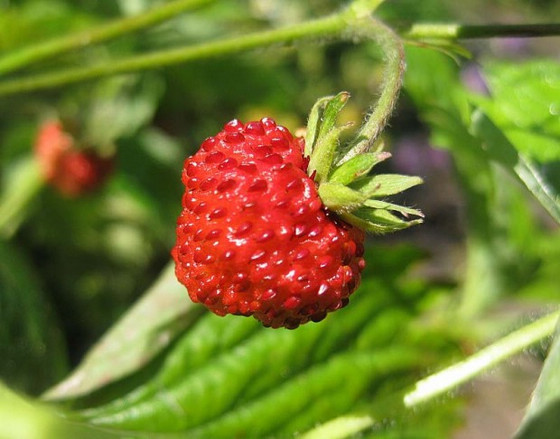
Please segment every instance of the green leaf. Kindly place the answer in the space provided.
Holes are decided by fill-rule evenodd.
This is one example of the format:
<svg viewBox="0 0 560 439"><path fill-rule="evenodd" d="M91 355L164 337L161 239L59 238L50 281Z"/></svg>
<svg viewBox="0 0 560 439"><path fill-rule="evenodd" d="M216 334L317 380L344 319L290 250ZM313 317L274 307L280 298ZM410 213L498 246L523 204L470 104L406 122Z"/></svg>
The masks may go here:
<svg viewBox="0 0 560 439"><path fill-rule="evenodd" d="M514 439L537 439L549 437L553 437L560 429L560 326L557 326L556 335L551 347L540 376L530 404L520 428L516 434Z"/></svg>
<svg viewBox="0 0 560 439"><path fill-rule="evenodd" d="M323 204L333 211L350 211L361 205L367 198L365 195L342 184L327 182L319 185L318 192Z"/></svg>
<svg viewBox="0 0 560 439"><path fill-rule="evenodd" d="M464 317L473 318L506 294L510 294L530 279L530 261L526 261L527 249L533 235L527 231L541 232L533 217L516 184L504 184L508 177L500 167L495 166L482 146L481 138L474 134L472 128L472 106L459 79L458 66L442 54L410 47L407 51L407 75L405 81L408 92L419 109L421 117L431 129L431 141L433 145L446 148L451 154L466 207L465 211L467 228L467 253L462 286L463 299L459 311ZM518 245L519 237L524 237L525 245Z"/></svg>
<svg viewBox="0 0 560 439"><path fill-rule="evenodd" d="M489 117L503 132L505 136L518 151L528 157L544 163L560 159L560 86L560 63L552 60L536 60L525 62L500 62L488 63L484 69L487 76L491 92L491 98L475 96L469 98L482 108Z"/></svg>
<svg viewBox="0 0 560 439"><path fill-rule="evenodd" d="M375 152L373 153L369 153L359 154L335 169L333 171L329 178L329 182L334 183L339 183L347 186L358 178L368 174L375 165L391 157L391 154L387 152Z"/></svg>
<svg viewBox="0 0 560 439"><path fill-rule="evenodd" d="M451 345L430 354L434 346L418 348L418 342L408 338L408 326L414 316L415 303L424 299L424 287L415 282L417 294L411 295L403 290L407 284L403 273L416 257L405 256L402 251L388 248L383 250L387 269L382 272L385 277L367 275L363 281L361 289L351 296L351 306L330 315L323 322L303 326L294 331L266 329L253 319L231 316L221 318L209 313L174 338L169 348L160 354L157 365L138 387L121 396L113 395L109 402L95 406L80 404L83 410L68 414L73 419L127 434L142 437L192 437L289 437L368 404L412 382L411 371L430 364L429 358L441 358ZM397 286L388 272L401 274ZM370 272L377 273L378 266Z"/></svg>
<svg viewBox="0 0 560 439"><path fill-rule="evenodd" d="M325 363L314 367L249 405L243 410L226 415L210 425L193 431L193 436L210 437L240 436L250 430L253 437L263 437L278 431L280 437L290 436L293 431L298 431L301 426L312 425L315 415L312 408L320 408L321 417L346 410L364 393L366 383L379 383L400 371L408 370L417 363L421 354L392 347L377 351L339 355ZM348 370L348 365L352 365L352 374ZM312 415L305 414L311 409ZM306 391L302 392L303 387Z"/></svg>
<svg viewBox="0 0 560 439"><path fill-rule="evenodd" d="M15 49L28 44L33 44L69 32L74 32L92 26L95 22L93 15L86 12L78 6L58 1L54 1L47 4L34 2L8 6L2 5L2 14L0 14L0 51L3 55L10 53L10 49Z"/></svg>
<svg viewBox="0 0 560 439"><path fill-rule="evenodd" d="M12 236L24 220L32 205L35 197L42 189L44 182L39 169L37 161L30 155L13 165L0 195L0 236L4 238L8 238Z"/></svg>
<svg viewBox="0 0 560 439"><path fill-rule="evenodd" d="M131 136L141 127L152 119L164 90L164 85L160 78L151 74L139 76L130 75L105 80L96 85L94 91L88 90L82 94L74 94L63 104L62 117L69 117L71 121L78 120L83 122L83 135L78 138L88 146L94 146L98 148L106 147L121 138Z"/></svg>
<svg viewBox="0 0 560 439"><path fill-rule="evenodd" d="M0 381L0 414L2 414L2 421L0 425L0 437L8 439L42 439L46 438L69 439L79 438L87 439L123 438L122 434L102 431L90 425L82 424L67 420L51 408L37 402L28 400L13 392Z"/></svg>
<svg viewBox="0 0 560 439"><path fill-rule="evenodd" d="M419 177L415 176L410 176L395 174L379 174L372 177L366 177L354 183L351 187L367 196L367 198L374 197L382 197L397 194L417 185L422 184L423 180Z"/></svg>
<svg viewBox="0 0 560 439"><path fill-rule="evenodd" d="M147 381L126 395L96 408L85 410L81 415L88 419L106 417L118 412L125 411L133 407L156 397L162 388L170 388L187 379L193 372L203 367L213 359L253 336L258 327L258 323L252 319L231 317L219 318L207 313L185 334L177 334L173 350L166 355L162 366L155 375L148 377Z"/></svg>
<svg viewBox="0 0 560 439"><path fill-rule="evenodd" d="M363 280L362 289L351 297L352 305L329 316L324 322L304 326L295 331L266 329L252 319L231 316L223 318L207 313L193 325L174 337L168 348L161 353L156 367L146 381L128 393L106 404L76 413L64 413L76 430L74 436L67 434L63 428L56 437L89 437L87 432L97 424L110 437L227 437L288 437L365 406L411 381L410 371L430 364L429 358L441 358L448 349L433 351L434 346L418 349L418 340L409 340L407 328L414 315L415 303L424 297L424 291L412 296L403 289L407 283L402 275L412 260L388 248L383 250L385 264L392 267L382 272L385 278L369 276ZM25 416L30 431L53 431L29 411ZM0 416L12 419L13 409L0 405ZM386 276L387 271L401 274L398 288L393 276ZM136 321L139 327L149 322L144 319ZM408 421L403 419L398 425L406 426ZM415 282L415 291L424 289Z"/></svg>
<svg viewBox="0 0 560 439"><path fill-rule="evenodd" d="M88 354L77 369L67 378L46 393L44 397L51 400L71 399L89 394L134 372L145 365L173 341L175 336L197 320L204 308L193 306L184 287L176 281L173 264L169 264L157 281L145 295L94 347Z"/></svg>
<svg viewBox="0 0 560 439"><path fill-rule="evenodd" d="M244 401L251 402L311 364L321 361L344 347L344 341L357 332L372 315L373 310L380 309L387 298L381 292L377 295L366 295L356 299L363 305L350 308L332 317L335 321L341 319L345 322L343 327L325 322L300 328L296 331L264 329L252 319L229 316L223 319L209 314L190 331L185 334L184 339L177 344L173 357L168 358L156 376L145 385L151 390L143 393L143 398L133 398L133 394L126 396L123 403L116 402L82 413L85 417L95 423L130 429L145 429L151 431L155 429L172 430L191 428L228 411L229 407L236 401L242 408ZM226 334L235 326L244 328L245 338L235 337L236 343L211 352L212 356L206 355L201 330ZM178 417L178 413L169 406L169 400L177 401L180 406L188 407L188 417ZM272 349L275 353L272 357L268 355ZM165 394L162 400L162 389L166 389Z"/></svg>
<svg viewBox="0 0 560 439"><path fill-rule="evenodd" d="M503 166L510 172L518 177L556 221L560 224L560 195L555 187L549 182L547 177L532 160L519 153L497 126L482 112L480 110L473 112L472 121L472 129L475 135L479 137L483 142L483 146L491 158L499 163Z"/></svg>
<svg viewBox="0 0 560 439"><path fill-rule="evenodd" d="M9 381L14 388L31 393L38 393L44 390L46 386L59 379L66 371L66 354L63 343L61 331L53 317L53 313L40 287L33 268L25 257L18 249L0 239L0 323L0 377Z"/></svg>

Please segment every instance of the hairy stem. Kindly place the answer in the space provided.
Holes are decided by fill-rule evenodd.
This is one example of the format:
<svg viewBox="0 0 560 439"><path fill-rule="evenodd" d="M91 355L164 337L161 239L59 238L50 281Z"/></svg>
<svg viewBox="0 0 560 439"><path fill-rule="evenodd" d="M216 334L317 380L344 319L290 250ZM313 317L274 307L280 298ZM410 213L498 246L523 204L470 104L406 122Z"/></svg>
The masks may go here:
<svg viewBox="0 0 560 439"><path fill-rule="evenodd" d="M337 418L320 425L305 433L299 436L302 439L343 439L354 435L374 425L374 421L370 416L364 415L354 416L350 415Z"/></svg>
<svg viewBox="0 0 560 439"><path fill-rule="evenodd" d="M404 404L408 407L413 407L433 399L455 388L485 371L536 343L552 335L560 316L560 312L556 311L543 317L513 332L461 362L428 377L418 382L413 390L406 394L404 398Z"/></svg>
<svg viewBox="0 0 560 439"><path fill-rule="evenodd" d="M135 16L124 18L84 31L53 39L17 50L0 58L0 75L8 73L36 62L62 54L69 51L109 40L160 23L186 11L201 7L216 0L175 0Z"/></svg>
<svg viewBox="0 0 560 439"><path fill-rule="evenodd" d="M320 437L341 439L354 436L358 433L374 426L378 419L387 419L393 417L394 413L413 408L433 400L445 393L450 391L494 366L553 334L560 317L560 310L547 315L511 333L463 361L418 382L412 391L406 392L400 392L373 402L369 410L346 415L329 421L302 435L306 439L313 439Z"/></svg>
<svg viewBox="0 0 560 439"><path fill-rule="evenodd" d="M333 16L303 23L289 27L177 49L160 51L107 62L102 65L95 65L15 79L0 82L0 96L52 88L64 85L108 76L141 71L202 59L226 55L282 43L290 43L304 39L343 36L344 30L350 28L355 34L375 38L384 48L388 61L392 61L392 72L396 71L396 54L400 49L396 47L401 43L392 30L376 20L367 20L368 8L373 10L381 4L382 0L355 0L347 10ZM37 60L46 58L73 48L102 41L149 25L165 19L166 11L169 18L172 14L171 10L164 10L164 14L144 15L123 20L131 20L130 27L121 28L122 22L114 23L93 31L86 37L82 34L83 41L76 36L47 43L40 49L41 45L24 49L27 54L18 52L0 60L0 72L12 70ZM433 24L427 25L417 24L402 35L409 40L472 38L512 36L547 36L560 35L560 24L520 25L484 25L478 26L451 24ZM376 123L383 122L382 111L390 102L390 92L386 92L379 102L378 114L371 114L371 122L366 129L371 130ZM401 84L394 75L386 75L387 83L382 86L397 89ZM191 5L206 3L213 0L182 0ZM369 21L370 25L364 25L364 20Z"/></svg>
<svg viewBox="0 0 560 439"><path fill-rule="evenodd" d="M340 34L346 26L343 14L329 17L284 28L256 33L182 48L166 50L144 55L135 56L91 66L69 69L61 71L0 82L0 96L52 88L63 85L109 76L126 73L136 72L198 60L238 53L252 49L283 43L289 43L308 38L323 38Z"/></svg>
<svg viewBox="0 0 560 439"><path fill-rule="evenodd" d="M519 24L505 25L501 24L479 25L443 24L414 24L408 31L403 34L404 38L417 40L432 39L468 39L485 38L508 37L537 37L556 36L560 35L560 23L552 23L550 24Z"/></svg>
<svg viewBox="0 0 560 439"><path fill-rule="evenodd" d="M375 142L385 126L396 104L401 87L405 66L405 57L403 44L399 36L394 33L391 29L379 20L370 18L361 21L359 26L354 24L353 28L358 35L373 39L379 44L383 51L385 66L380 96L375 106L350 145L347 151L339 161L339 165L347 161L353 157L370 149Z"/></svg>

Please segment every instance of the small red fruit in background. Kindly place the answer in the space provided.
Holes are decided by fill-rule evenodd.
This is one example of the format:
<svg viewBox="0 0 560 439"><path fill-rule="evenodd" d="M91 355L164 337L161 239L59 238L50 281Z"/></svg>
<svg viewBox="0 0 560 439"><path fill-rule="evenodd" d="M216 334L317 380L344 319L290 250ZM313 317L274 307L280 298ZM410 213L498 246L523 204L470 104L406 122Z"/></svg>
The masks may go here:
<svg viewBox="0 0 560 439"><path fill-rule="evenodd" d="M360 282L360 273L364 267L363 250L364 232L338 218L325 208L318 194L316 184L307 174L308 159L304 158L304 142L269 118L244 124L237 120L230 121L219 134L205 140L198 152L184 162L182 180L186 188L183 198L183 208L178 220L176 244L172 251L178 280L185 285L192 300L203 304L216 314L252 315L266 326L293 328L309 321L321 321L328 312L344 307Z"/></svg>
<svg viewBox="0 0 560 439"><path fill-rule="evenodd" d="M58 120L51 120L42 124L37 135L35 146L35 154L45 180L66 196L75 197L95 191L104 183L112 171L113 167L113 159L109 157L103 157L92 148L78 148L75 138L69 132L65 130L62 123Z"/></svg>

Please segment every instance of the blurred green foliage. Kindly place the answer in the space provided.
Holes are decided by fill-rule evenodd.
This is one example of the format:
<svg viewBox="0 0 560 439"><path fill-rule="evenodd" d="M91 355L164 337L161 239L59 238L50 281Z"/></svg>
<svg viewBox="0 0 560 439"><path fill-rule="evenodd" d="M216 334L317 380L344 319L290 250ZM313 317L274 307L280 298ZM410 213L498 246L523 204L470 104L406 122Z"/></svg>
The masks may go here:
<svg viewBox="0 0 560 439"><path fill-rule="evenodd" d="M10 385L31 393L36 393L62 378L67 369L65 349L60 331L51 306L48 302L30 265L21 252L8 243L0 242L0 321L2 322L0 336L0 376L10 379Z"/></svg>
<svg viewBox="0 0 560 439"><path fill-rule="evenodd" d="M90 379L89 386L60 386L50 392L54 407L72 411L64 415L85 424L66 424L49 408L31 406L6 389L0 389L0 413L21 413L14 420L34 419L36 428L28 437L39 438L44 424L61 430L61 438L76 435L123 437L119 429L176 433L193 437L287 437L345 413L372 413L382 418L364 437L448 437L461 420L462 401L452 398L409 413L394 405L402 391L429 370L438 369L505 331L512 322L492 313L506 306L515 310L558 304L557 274L560 267L560 233L552 218L560 190L559 62L546 58L555 46L509 40L488 44L477 42L468 46L483 67L424 48L408 47L405 91L384 141L396 160L381 164L384 171L419 173L427 182L404 200L427 213L426 225L394 236L369 239L368 270L350 306L320 323L291 331L263 329L251 319L193 314L176 305L177 315L136 314L128 309L158 278L169 291L178 291L167 265L183 188L179 180L183 161L207 137L235 116L245 121L269 115L292 130L305 125L308 110L317 98L346 89L353 95L342 118L358 121L377 95L382 71L380 50L373 45L322 41L302 43L70 86L52 91L0 99L0 204L19 189L12 185L22 164L30 160L38 123L54 116L73 122L85 143L116 152L116 170L110 181L97 193L78 199L65 198L49 187L28 194L33 197L13 228L14 235L0 241L0 378L11 388L36 396L56 384L95 346L73 377ZM105 60L296 23L338 10L346 1L249 0L240 2L221 1L142 32L30 66L28 72L52 70ZM108 2L57 0L0 0L0 51L6 51L122 16L135 14L161 2L143 0ZM545 19L560 11L557 2L548 1L471 2L394 0L383 3L378 15L397 30L422 21L499 19L506 13L525 21ZM147 308L157 310L159 283L143 297ZM98 345L94 343L124 314L124 319ZM88 423L106 426L109 431L92 430ZM7 433L14 423L0 428L0 438ZM526 61L537 53L543 60Z"/></svg>

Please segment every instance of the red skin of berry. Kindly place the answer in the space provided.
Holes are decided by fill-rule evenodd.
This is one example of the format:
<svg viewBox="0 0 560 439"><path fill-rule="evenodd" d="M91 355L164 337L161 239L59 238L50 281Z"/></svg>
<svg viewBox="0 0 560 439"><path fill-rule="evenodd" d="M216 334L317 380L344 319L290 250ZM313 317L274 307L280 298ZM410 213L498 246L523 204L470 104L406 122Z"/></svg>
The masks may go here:
<svg viewBox="0 0 560 439"><path fill-rule="evenodd" d="M288 130L267 118L245 124L235 120L229 122L219 134L204 141L198 152L185 161L182 177L185 188L182 211L177 222L177 241L172 251L178 280L185 285L192 300L201 303L218 315L235 314L255 317L266 326L293 328L309 321L320 321L330 312L343 307L360 282L360 274L364 267L363 252L364 232L339 219L325 208L319 198L315 182L305 174L308 160L303 157L303 139L293 137Z"/></svg>
<svg viewBox="0 0 560 439"><path fill-rule="evenodd" d="M74 138L65 131L60 121L52 120L42 125L37 136L35 147L35 153L45 180L56 188L64 195L74 197L95 191L105 181L112 171L113 163L112 159L99 156L94 150L76 149Z"/></svg>

